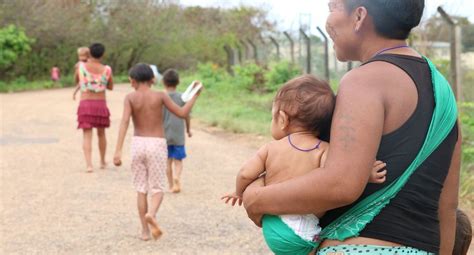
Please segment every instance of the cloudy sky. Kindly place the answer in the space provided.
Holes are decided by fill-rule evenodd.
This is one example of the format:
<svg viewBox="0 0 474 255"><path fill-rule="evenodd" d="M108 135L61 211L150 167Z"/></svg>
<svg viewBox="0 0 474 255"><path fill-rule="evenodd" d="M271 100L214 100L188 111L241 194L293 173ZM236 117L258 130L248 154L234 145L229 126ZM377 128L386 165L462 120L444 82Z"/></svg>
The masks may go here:
<svg viewBox="0 0 474 255"><path fill-rule="evenodd" d="M328 13L327 0L292 0L290 1L282 0L198 0L180 0L180 4L191 6L195 5L204 6L211 6L230 7L242 5L250 5L260 7L268 10L270 18L278 22L280 30L294 30L298 28L301 20L306 23L310 22L313 29L317 26L324 28L325 19ZM468 17L474 23L474 1L470 0L425 0L426 7L425 18L436 13L436 8L441 5L450 14L464 16Z"/></svg>

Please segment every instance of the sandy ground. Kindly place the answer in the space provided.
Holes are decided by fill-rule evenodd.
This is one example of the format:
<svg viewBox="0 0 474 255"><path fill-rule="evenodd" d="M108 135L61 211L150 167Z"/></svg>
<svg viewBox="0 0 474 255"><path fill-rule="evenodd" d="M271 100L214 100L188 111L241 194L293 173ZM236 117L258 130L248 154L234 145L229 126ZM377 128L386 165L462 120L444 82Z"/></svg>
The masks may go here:
<svg viewBox="0 0 474 255"><path fill-rule="evenodd" d="M82 132L75 129L77 102L72 101L72 89L54 90L0 95L1 121L0 147L1 169L1 219L0 254L269 254L260 231L246 216L243 208L232 208L221 202L220 196L233 190L235 175L243 161L250 156L263 141L212 131L198 125L193 130L194 136L187 141L189 158L185 160L183 179L183 193L176 195L167 193L158 214L158 221L165 233L159 241L144 242L137 239L140 229L136 207L136 194L131 184L129 145L130 138L126 139L123 166L118 168L111 166L106 170L97 170L92 174L84 173L85 165L81 148ZM108 145L107 158L111 162L116 142L124 95L131 90L126 86L120 86L108 95L108 102L112 115L112 126L107 132ZM93 158L96 168L99 164L97 140L94 136Z"/></svg>
<svg viewBox="0 0 474 255"><path fill-rule="evenodd" d="M158 214L158 221L165 233L161 240L144 242L137 239L140 229L136 208L136 194L131 184L129 149L130 136L126 140L123 166L118 168L109 165L107 170L97 170L92 174L86 174L81 146L83 133L75 129L77 102L71 101L72 89L59 89L46 91L9 94L0 94L0 158L1 166L0 177L1 211L0 254L270 254L263 240L260 230L248 220L243 209L226 206L219 199L222 194L233 190L235 175L243 161L265 142L265 138L248 135L234 135L193 123L193 137L187 141L188 157L185 161L183 180L184 187L182 194L167 194ZM112 127L107 131L108 145L107 158L110 163L115 145L122 108L123 97L131 89L123 84L108 94L108 104L112 114ZM93 158L97 168L99 164L97 140L94 136ZM472 247L470 254L474 254Z"/></svg>

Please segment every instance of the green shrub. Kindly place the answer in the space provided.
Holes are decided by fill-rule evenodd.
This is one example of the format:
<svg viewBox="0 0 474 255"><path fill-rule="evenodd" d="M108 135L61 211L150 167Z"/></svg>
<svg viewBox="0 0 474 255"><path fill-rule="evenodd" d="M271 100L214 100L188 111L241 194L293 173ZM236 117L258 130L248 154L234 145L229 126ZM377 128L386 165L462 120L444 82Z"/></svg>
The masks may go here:
<svg viewBox="0 0 474 255"><path fill-rule="evenodd" d="M474 102L460 103L460 109L461 111L460 118L462 126L463 142L463 165L468 168L472 168L474 165Z"/></svg>
<svg viewBox="0 0 474 255"><path fill-rule="evenodd" d="M274 63L270 64L269 71L265 73L266 87L269 91L275 91L279 89L281 85L301 74L301 71L299 67L287 61L281 61Z"/></svg>
<svg viewBox="0 0 474 255"><path fill-rule="evenodd" d="M474 102L467 102L459 104L460 114L460 119L462 127L463 142L462 147L462 166L461 173L460 194L460 198L462 203L467 206L472 206L474 202L474 177L473 173L474 169Z"/></svg>
<svg viewBox="0 0 474 255"><path fill-rule="evenodd" d="M0 29L0 67L7 67L15 63L19 56L23 55L31 51L31 45L34 41L33 39L29 38L21 28L18 28L14 25L10 25Z"/></svg>
<svg viewBox="0 0 474 255"><path fill-rule="evenodd" d="M474 81L474 70L466 70L462 72L463 74L462 87L463 91L463 96L465 101L474 101L474 85L473 87Z"/></svg>
<svg viewBox="0 0 474 255"><path fill-rule="evenodd" d="M260 66L254 63L248 63L244 65L239 65L234 67L235 79L238 79L238 83L240 87L245 89L249 91L260 92L266 92L265 84L264 69Z"/></svg>
<svg viewBox="0 0 474 255"><path fill-rule="evenodd" d="M212 86L217 83L221 82L227 79L229 75L227 73L224 69L215 64L208 62L209 63L199 64L197 66L197 74L202 82L210 86Z"/></svg>
<svg viewBox="0 0 474 255"><path fill-rule="evenodd" d="M113 79L115 84L122 83L129 83L129 79L128 74L114 74Z"/></svg>

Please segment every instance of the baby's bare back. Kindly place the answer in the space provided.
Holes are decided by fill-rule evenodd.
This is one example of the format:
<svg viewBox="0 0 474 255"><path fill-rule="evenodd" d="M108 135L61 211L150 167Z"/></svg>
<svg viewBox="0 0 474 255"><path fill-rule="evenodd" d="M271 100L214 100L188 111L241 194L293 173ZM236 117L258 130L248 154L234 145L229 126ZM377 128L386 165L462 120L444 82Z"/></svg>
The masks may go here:
<svg viewBox="0 0 474 255"><path fill-rule="evenodd" d="M164 137L163 118L163 106L164 108L163 100L164 92L148 91L137 91L130 94L129 97L131 105L132 110L131 114L134 126L134 136L153 137Z"/></svg>
<svg viewBox="0 0 474 255"><path fill-rule="evenodd" d="M266 171L265 180L265 185L269 185L279 183L305 174L321 166L321 160L328 147L328 143L322 141L319 148L309 152L303 152L292 147L287 138L272 142L268 146L268 154L265 166ZM310 148L318 143L320 141L314 138L314 141L305 141L301 148Z"/></svg>

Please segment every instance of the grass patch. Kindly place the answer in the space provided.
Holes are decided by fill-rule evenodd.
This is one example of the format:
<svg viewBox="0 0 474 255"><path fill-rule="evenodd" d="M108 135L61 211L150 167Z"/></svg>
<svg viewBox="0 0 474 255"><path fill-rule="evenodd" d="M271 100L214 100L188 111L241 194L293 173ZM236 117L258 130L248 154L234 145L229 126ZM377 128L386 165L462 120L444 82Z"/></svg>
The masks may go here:
<svg viewBox="0 0 474 255"><path fill-rule="evenodd" d="M185 90L188 84L195 80L201 80L205 86L205 90L197 103L199 106L193 109L193 115L207 124L211 126L216 126L235 133L251 133L268 136L270 135L271 112L272 102L276 92L283 82L292 78L297 75L295 72L286 72L282 77L274 75L271 80L262 80L259 78L268 76L275 71L262 69L256 70L255 66L245 67L240 67L236 77L228 75L223 69L211 64L199 65L197 73L191 74L184 74L182 80L182 84L177 90Z"/></svg>
<svg viewBox="0 0 474 255"><path fill-rule="evenodd" d="M4 81L0 81L0 93L9 93L25 91L38 90L57 88L61 88L72 87L74 86L74 79L72 75L70 75L61 77L60 81L54 83L53 81L45 79L41 80L32 81L28 80L24 77L20 77L14 80L6 82ZM128 75L124 74L114 75L114 83L129 83Z"/></svg>
<svg viewBox="0 0 474 255"><path fill-rule="evenodd" d="M0 81L0 93L7 93L25 91L34 90L38 90L56 88L60 88L68 86L64 83L60 82L55 83L51 81L43 80L45 81L29 81L18 79L17 80L10 82L6 82Z"/></svg>
<svg viewBox="0 0 474 255"><path fill-rule="evenodd" d="M463 137L462 152L461 182L460 185L460 202L461 206L465 207L474 208L474 102L461 103L459 108L461 113L460 112L460 117Z"/></svg>
<svg viewBox="0 0 474 255"><path fill-rule="evenodd" d="M240 90L230 87L232 84L223 83L217 84L208 83L204 82L206 88L201 98L197 101L198 106L193 109L193 116L211 126L216 126L235 133L251 133L263 135L270 135L271 111L271 106L274 93L257 94L244 90ZM185 77L182 83L186 85L179 88L179 90L184 90L188 84L192 83L193 78Z"/></svg>

